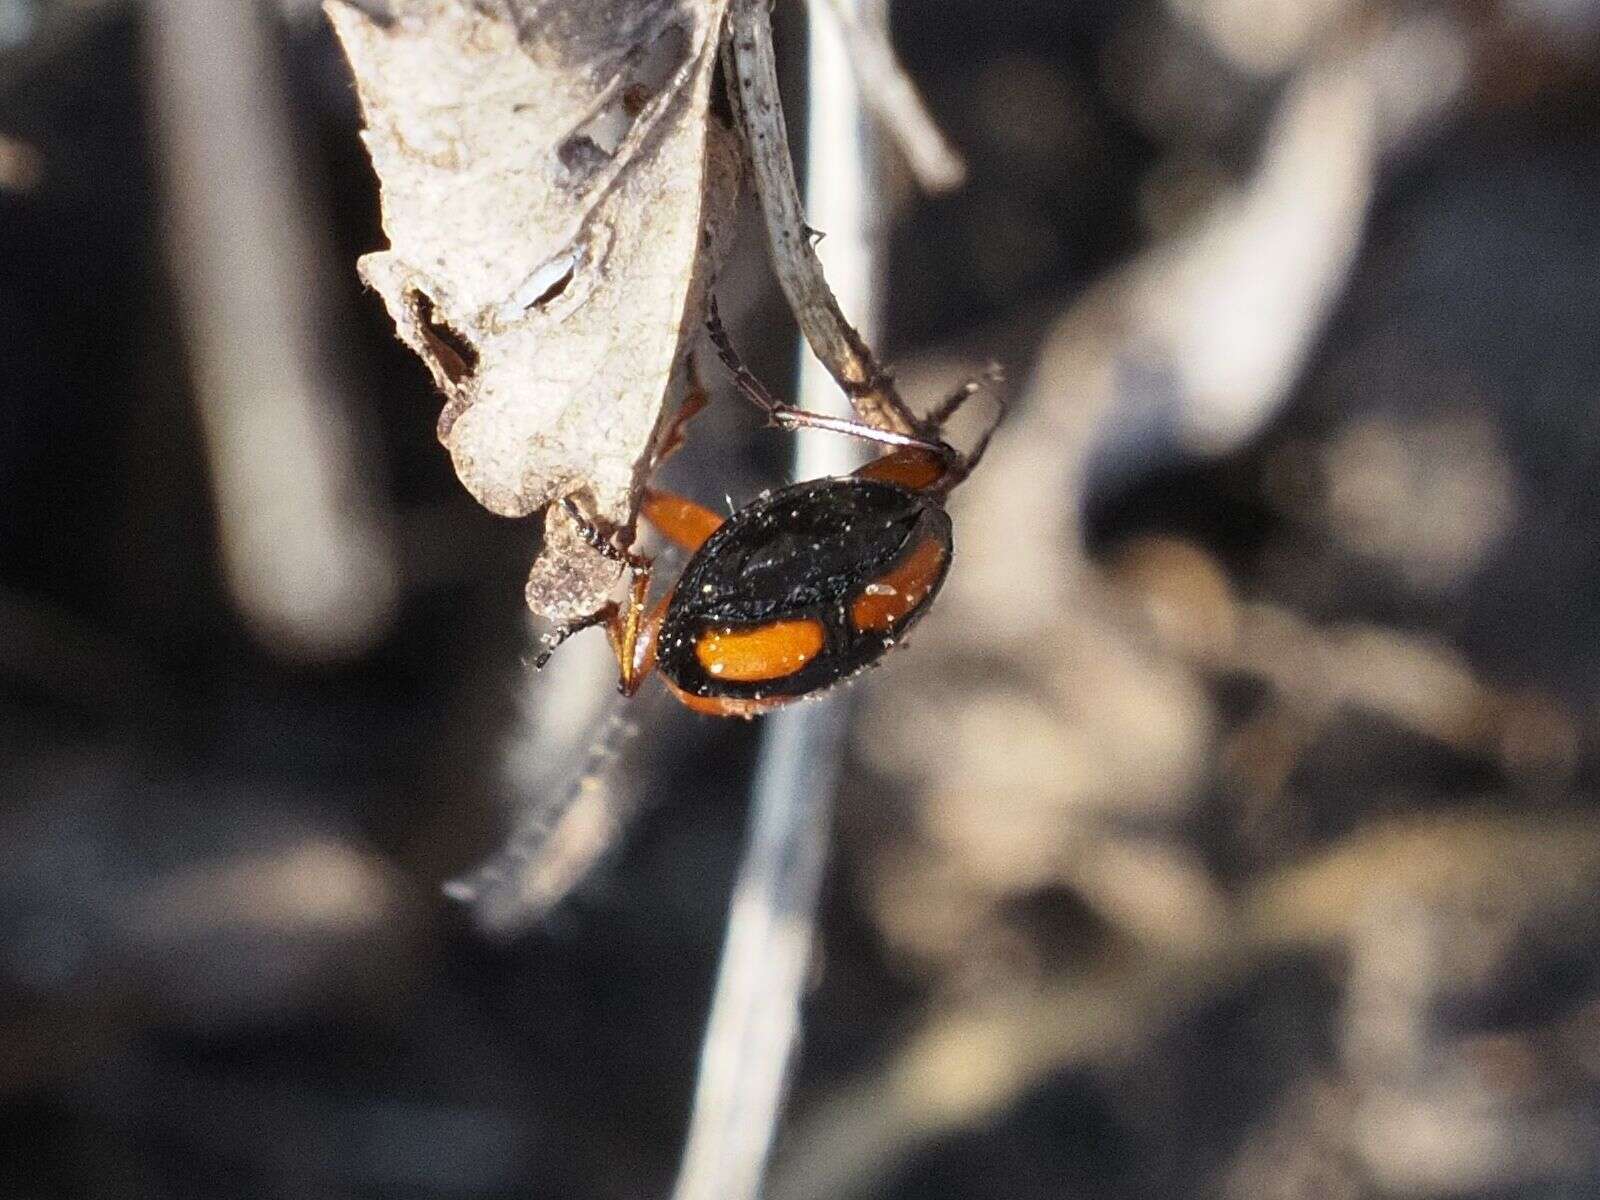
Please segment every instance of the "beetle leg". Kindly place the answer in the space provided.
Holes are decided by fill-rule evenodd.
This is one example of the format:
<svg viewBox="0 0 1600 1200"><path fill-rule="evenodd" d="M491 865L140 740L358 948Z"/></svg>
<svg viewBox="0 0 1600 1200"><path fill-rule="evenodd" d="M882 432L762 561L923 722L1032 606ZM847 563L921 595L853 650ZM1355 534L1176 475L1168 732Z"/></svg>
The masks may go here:
<svg viewBox="0 0 1600 1200"><path fill-rule="evenodd" d="M534 670L541 670L547 665L558 647L573 635L593 626L611 621L615 614L615 605L609 605L599 612L581 620L557 628L543 650L534 661Z"/></svg>
<svg viewBox="0 0 1600 1200"><path fill-rule="evenodd" d="M665 610L665 601L647 618L644 613L651 580L653 560L616 546L602 529L580 509L572 496L562 499L562 506L572 519L587 543L604 556L628 568L631 574L629 593L625 608L612 603L592 617L558 632L556 645L572 634L596 624L604 624L619 666L619 692L632 696L655 665L654 649L655 631ZM542 667L553 650L552 645L535 664Z"/></svg>
<svg viewBox="0 0 1600 1200"><path fill-rule="evenodd" d="M707 329L721 359L732 375L736 385L745 398L765 413L771 425L790 430L805 428L826 430L896 448L914 447L939 455L954 465L960 456L942 441L880 429L858 421L826 415L782 403L748 370L734 348L721 321L713 298L707 322Z"/></svg>
<svg viewBox="0 0 1600 1200"><path fill-rule="evenodd" d="M995 397L996 401L996 409L994 417L974 447L963 456L963 476L976 468L981 461L994 435L1005 418L1009 407L1007 400L1002 391L997 390ZM991 366L988 377L992 380L999 381L1001 377L999 366Z"/></svg>
<svg viewBox="0 0 1600 1200"><path fill-rule="evenodd" d="M996 407L994 416L973 448L966 452L953 452L948 460L949 469L937 485L938 490L948 492L971 474L983 457L995 433L1006 416L1008 406L1005 396L998 389L995 394ZM969 380L930 413L926 420L930 428L941 430L962 406L987 383L997 384L1004 379L1000 366L992 364L981 379ZM889 455L882 462L902 458L909 463L915 463L915 450L902 450ZM867 469L859 474L868 474L871 467Z"/></svg>
<svg viewBox="0 0 1600 1200"><path fill-rule="evenodd" d="M709 304L709 312L706 323L707 329L720 358L733 377L735 383L746 398L773 418L784 407L747 368L733 346L721 319L716 300L712 297Z"/></svg>
<svg viewBox="0 0 1600 1200"><path fill-rule="evenodd" d="M636 572L641 570L648 571L652 561L644 557L616 546L604 530L600 528L593 519L584 514L572 495L562 498L562 506L574 523L587 544L605 557Z"/></svg>
<svg viewBox="0 0 1600 1200"><path fill-rule="evenodd" d="M927 415L925 421L928 428L942 432L943 428L971 397L981 390L985 384L997 385L1003 381L1003 373L998 364L991 364L981 378L968 380ZM1005 417L1008 407L1004 395L997 390L995 395L997 407L994 417L972 450L959 456L948 485L952 486L968 476L981 460L994 434Z"/></svg>
<svg viewBox="0 0 1600 1200"><path fill-rule="evenodd" d="M979 380L971 379L962 384L958 389L927 414L925 420L932 428L941 429L972 396L981 390L982 384Z"/></svg>
<svg viewBox="0 0 1600 1200"><path fill-rule="evenodd" d="M649 564L633 572L626 609L619 614L614 608L606 622L608 637L618 660L619 676L618 690L625 696L632 696L655 665L655 633L664 611L664 601L646 619L645 610L650 582Z"/></svg>
<svg viewBox="0 0 1600 1200"><path fill-rule="evenodd" d="M640 513L673 544L691 554L698 550L723 522L724 518L707 507L671 492L646 488Z"/></svg>
<svg viewBox="0 0 1600 1200"><path fill-rule="evenodd" d="M644 611L650 583L649 564L635 572L631 581L628 602L623 610L613 603L590 618L562 627L534 663L535 669L541 669L548 663L556 648L570 636L598 624L603 624L619 667L618 691L631 697L656 666L655 638L670 596L664 597L647 616Z"/></svg>
<svg viewBox="0 0 1600 1200"><path fill-rule="evenodd" d="M619 691L631 697L655 666L655 638L671 597L670 591L646 614L653 561L618 549L579 516L579 523L588 538L590 529L603 545L602 554L614 551L632 572L627 606L619 612L614 606L601 615L619 664ZM673 493L648 489L640 512L669 540L691 554L722 524L722 518L709 509Z"/></svg>

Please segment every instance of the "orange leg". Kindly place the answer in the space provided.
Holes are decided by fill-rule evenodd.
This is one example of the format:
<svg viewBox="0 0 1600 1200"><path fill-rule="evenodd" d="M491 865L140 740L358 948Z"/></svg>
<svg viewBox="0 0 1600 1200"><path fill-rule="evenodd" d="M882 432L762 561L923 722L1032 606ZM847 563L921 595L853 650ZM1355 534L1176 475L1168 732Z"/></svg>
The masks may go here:
<svg viewBox="0 0 1600 1200"><path fill-rule="evenodd" d="M614 610L606 621L608 634L619 663L619 690L630 697L654 668L656 635L671 597L670 591L645 615L651 572L651 562L630 555L629 566L633 571L627 607L619 616ZM646 491L641 514L670 541L689 553L695 552L723 522L723 518L708 508L673 493L651 489Z"/></svg>
<svg viewBox="0 0 1600 1200"><path fill-rule="evenodd" d="M606 621L607 634L619 664L618 690L625 696L633 696L643 681L656 668L655 649L657 632L671 597L670 593L661 599L646 616L645 611L651 572L647 569L635 571L632 579L627 607L620 615L614 608Z"/></svg>
<svg viewBox="0 0 1600 1200"><path fill-rule="evenodd" d="M570 496L563 499L562 506L575 523L589 545L604 556L628 568L631 573L628 601L623 609L612 603L588 621L558 631L556 646L574 633L595 624L604 624L619 665L619 691L631 696L654 667L654 635L663 607L646 619L644 615L652 573L652 560L617 547ZM535 666L543 667L553 651L553 647L541 656Z"/></svg>
<svg viewBox="0 0 1600 1200"><path fill-rule="evenodd" d="M646 613L653 561L620 548L568 497L562 504L590 545L605 556L629 568L631 575L628 598L624 606L611 605L590 622L604 624L619 666L619 691L631 697L654 668L656 634L671 597L670 592ZM641 514L661 531L666 538L692 554L723 522L714 511L673 493L651 489L645 493ZM561 630L561 640L584 626ZM546 651L537 664L542 667L552 652ZM680 416L677 428L688 418Z"/></svg>
<svg viewBox="0 0 1600 1200"><path fill-rule="evenodd" d="M671 597L670 591L645 615L650 578L650 565L634 566L627 609L619 617L614 613L607 623L608 634L618 658L620 673L619 690L630 697L654 668L656 635ZM668 539L688 553L694 553L722 523L723 518L708 508L670 492L647 489L640 513Z"/></svg>
<svg viewBox="0 0 1600 1200"><path fill-rule="evenodd" d="M647 615L645 609L650 580L649 566L634 568L626 608L611 604L591 619L559 630L554 641L536 660L535 669L542 669L553 655L555 648L573 634L596 624L603 624L619 666L618 691L631 697L656 666L655 645L657 632L671 597L669 592Z"/></svg>
<svg viewBox="0 0 1600 1200"><path fill-rule="evenodd" d="M654 489L646 489L640 513L669 541L690 554L695 553L723 522L724 518L704 506L673 493Z"/></svg>

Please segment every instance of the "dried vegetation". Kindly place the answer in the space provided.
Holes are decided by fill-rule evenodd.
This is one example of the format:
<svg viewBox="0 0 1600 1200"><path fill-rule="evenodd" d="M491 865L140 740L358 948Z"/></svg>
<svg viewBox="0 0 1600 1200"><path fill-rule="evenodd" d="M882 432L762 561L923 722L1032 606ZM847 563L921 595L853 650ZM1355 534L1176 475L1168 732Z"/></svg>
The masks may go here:
<svg viewBox="0 0 1600 1200"><path fill-rule="evenodd" d="M990 356L1010 367L1016 406L986 465L953 501L958 562L935 612L859 693L794 1101L768 1184L772 1198L1563 1197L1589 1194L1600 1165L1600 859L1595 456L1600 23L1584 4L1405 9L1288 0L1097 7L1021 2L902 6L897 40L967 162L967 187L935 200L898 196L884 352L904 397L935 396ZM596 4L684 38L665 60L684 88L573 152L593 204L547 212L531 197L472 223L522 255L432 262L442 149L374 118L397 28L340 18L372 63L365 122L420 190L380 219L341 55L319 12L294 4L231 44L273 70L214 73L189 92L181 0L140 7L0 2L0 345L8 421L0 441L0 1002L1 1190L18 1195L636 1196L665 1194L675 1169L751 767L751 735L644 700L617 721L600 637L577 638L537 677L522 595L537 523L496 519L463 493L432 431L443 390L450 457L483 505L518 514L573 486L622 522L705 281L683 265L707 218L711 6ZM627 364L575 343L560 367L534 350L541 309L577 299L552 266L584 229L613 256L673 250L658 292L587 301L638 334ZM558 835L524 895L543 915L517 940L490 942L439 888L496 847L513 810ZM774 479L772 443L731 400L713 406L671 471L686 491L743 499ZM760 375L778 383L789 360L753 219L729 219L723 307ZM480 38L486 62L458 87L535 86L541 60ZM633 202L645 166L688 178L682 208ZM475 422L516 396L510 450L487 449ZM208 208L220 171L241 172L261 204ZM610 566L539 601L549 615L611 585ZM274 120L224 128L194 118L228 97ZM635 183L594 155L654 138ZM517 155L504 131L462 129L460 147ZM566 99L575 120L618 98L603 86ZM552 524L539 561L582 562ZM274 325L230 329L220 312L277 315ZM497 315L502 290L531 304Z"/></svg>

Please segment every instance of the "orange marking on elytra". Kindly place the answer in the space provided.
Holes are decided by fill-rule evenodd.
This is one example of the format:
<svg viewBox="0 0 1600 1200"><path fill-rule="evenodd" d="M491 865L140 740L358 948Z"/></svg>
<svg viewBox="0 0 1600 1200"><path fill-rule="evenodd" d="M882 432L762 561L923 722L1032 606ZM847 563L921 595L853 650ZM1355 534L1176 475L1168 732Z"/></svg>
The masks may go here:
<svg viewBox="0 0 1600 1200"><path fill-rule="evenodd" d="M888 573L872 583L851 604L851 620L856 629L863 631L881 632L890 628L920 605L936 583L945 557L945 548L937 538L927 538Z"/></svg>
<svg viewBox="0 0 1600 1200"><path fill-rule="evenodd" d="M695 645L696 656L707 673L719 680L735 682L755 682L778 679L792 674L812 660L824 647L824 633L820 623L812 619L773 621L747 630L712 629L703 634Z"/></svg>
<svg viewBox="0 0 1600 1200"><path fill-rule="evenodd" d="M758 698L744 698L720 696L697 696L680 688L668 678L667 685L680 702L693 711L716 717L735 717L749 719L773 710L793 701L798 697L787 695L781 695Z"/></svg>

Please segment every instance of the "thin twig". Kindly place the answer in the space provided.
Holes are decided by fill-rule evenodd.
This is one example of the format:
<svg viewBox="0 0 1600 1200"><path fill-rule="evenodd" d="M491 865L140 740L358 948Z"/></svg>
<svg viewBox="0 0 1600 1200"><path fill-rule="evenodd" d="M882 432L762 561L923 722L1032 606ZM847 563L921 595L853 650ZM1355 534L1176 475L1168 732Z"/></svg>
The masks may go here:
<svg viewBox="0 0 1600 1200"><path fill-rule="evenodd" d="M750 833L738 880L698 1080L688 1142L674 1200L750 1200L759 1194L799 1033L800 995L811 952L816 901L826 861L832 802L851 711L848 694L835 694L768 718L754 789ZM873 163L838 29L812 27L808 165L811 211L829 222L828 262L844 302L871 333L877 314ZM821 287L805 296L826 319L836 322L841 340L855 339L822 279L799 215L776 92L746 87L744 95L752 110L769 114L762 123L783 163L790 195L775 211L790 214L788 228L769 226L777 260L780 244L802 246L816 273L792 275L802 288ZM801 438L795 468L803 476L848 472L860 451L848 438ZM838 407L841 399L829 374L809 355L802 362L801 404L810 411ZM760 38L767 36L763 0L756 0L762 14Z"/></svg>
<svg viewBox="0 0 1600 1200"><path fill-rule="evenodd" d="M863 103L872 112L884 134L897 144L919 186L931 193L954 190L966 179L966 164L947 139L927 109L912 80L896 56L888 35L887 10L880 8L874 19L860 20L851 0L827 0L826 5L812 3L813 20L828 12L839 21L849 46L854 75Z"/></svg>
<svg viewBox="0 0 1600 1200"><path fill-rule="evenodd" d="M724 49L724 71L733 83L729 93L746 140L768 232L770 252L778 279L802 332L814 352L846 394L862 420L877 427L907 434L921 432L919 423L854 327L846 320L823 273L799 200L778 86L767 0L732 0ZM852 88L847 71L840 84Z"/></svg>
<svg viewBox="0 0 1600 1200"><path fill-rule="evenodd" d="M798 1035L800 995L811 951L816 900L826 860L831 804L850 708L836 696L768 720L754 790L750 832L735 889L710 1020L703 1046L688 1140L673 1200L751 1200L758 1195L779 1118Z"/></svg>

